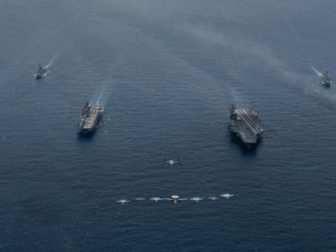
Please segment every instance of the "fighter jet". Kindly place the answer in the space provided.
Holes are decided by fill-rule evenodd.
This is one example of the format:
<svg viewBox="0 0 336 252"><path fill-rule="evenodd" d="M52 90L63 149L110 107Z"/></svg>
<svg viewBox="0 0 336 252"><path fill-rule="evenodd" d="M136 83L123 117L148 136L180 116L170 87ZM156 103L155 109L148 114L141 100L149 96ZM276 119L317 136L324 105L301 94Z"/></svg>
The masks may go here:
<svg viewBox="0 0 336 252"><path fill-rule="evenodd" d="M41 79L46 76L47 70L47 68L42 67L40 63L38 66L38 69L35 75L35 79L37 80Z"/></svg>
<svg viewBox="0 0 336 252"><path fill-rule="evenodd" d="M218 200L220 198L215 196L211 196L209 197L208 198L208 199L214 201L214 200Z"/></svg>
<svg viewBox="0 0 336 252"><path fill-rule="evenodd" d="M152 197L151 196L150 201L154 201L154 202L158 203L158 201L163 200L159 197Z"/></svg>
<svg viewBox="0 0 336 252"><path fill-rule="evenodd" d="M122 199L115 202L120 203L123 205L130 202L131 201L124 199Z"/></svg>
<svg viewBox="0 0 336 252"><path fill-rule="evenodd" d="M192 197L194 198L190 198L190 200L195 202L198 203L199 203L199 201L203 200L203 198L197 197Z"/></svg>
<svg viewBox="0 0 336 252"><path fill-rule="evenodd" d="M186 198L179 198L181 197L177 195L174 195L170 196L170 198L167 198L165 199L171 201L175 204L180 203L182 201L189 200Z"/></svg>
<svg viewBox="0 0 336 252"><path fill-rule="evenodd" d="M139 197L134 199L136 200L134 201L145 201L147 199L143 197Z"/></svg>
<svg viewBox="0 0 336 252"><path fill-rule="evenodd" d="M229 199L235 195L229 193L225 193L219 196L226 199Z"/></svg>
<svg viewBox="0 0 336 252"><path fill-rule="evenodd" d="M174 164L179 164L180 163L179 158L177 160L171 159L167 159L166 158L165 163L170 165L171 166L176 165Z"/></svg>
<svg viewBox="0 0 336 252"><path fill-rule="evenodd" d="M320 75L320 81L322 85L328 88L330 88L332 82L329 75L328 71L324 72L326 73Z"/></svg>

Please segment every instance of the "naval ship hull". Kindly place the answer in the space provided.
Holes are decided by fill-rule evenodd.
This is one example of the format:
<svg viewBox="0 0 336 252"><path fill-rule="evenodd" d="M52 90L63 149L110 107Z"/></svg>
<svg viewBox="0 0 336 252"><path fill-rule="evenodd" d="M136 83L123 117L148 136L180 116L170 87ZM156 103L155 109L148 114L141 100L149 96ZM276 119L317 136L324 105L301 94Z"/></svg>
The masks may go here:
<svg viewBox="0 0 336 252"><path fill-rule="evenodd" d="M330 88L331 86L331 82L323 81L321 81L321 85L327 88Z"/></svg>
<svg viewBox="0 0 336 252"><path fill-rule="evenodd" d="M38 80L39 80L46 76L47 72L47 68L44 68L40 67L39 69L35 74L35 79Z"/></svg>
<svg viewBox="0 0 336 252"><path fill-rule="evenodd" d="M39 80L43 78L43 74L36 74L35 77L36 80Z"/></svg>
<svg viewBox="0 0 336 252"><path fill-rule="evenodd" d="M328 71L326 72L320 76L320 81L321 85L327 88L330 88L332 83L332 81L329 76Z"/></svg>
<svg viewBox="0 0 336 252"><path fill-rule="evenodd" d="M252 150L256 148L260 142L262 138L263 129L261 125L261 122L256 112L240 108L236 108L233 106L231 110L230 117L231 121L228 128L230 132L232 141L240 143L242 147L248 150Z"/></svg>
<svg viewBox="0 0 336 252"><path fill-rule="evenodd" d="M88 135L93 134L96 130L101 118L101 116L100 114L97 118L97 121L96 121L94 126L91 128L79 128L78 130L78 134L83 135Z"/></svg>
<svg viewBox="0 0 336 252"><path fill-rule="evenodd" d="M80 122L78 128L78 134L83 135L89 135L95 132L96 129L102 117L103 113L103 108L99 105L95 105L89 104L88 107L84 108L82 112L82 114L80 118Z"/></svg>
<svg viewBox="0 0 336 252"><path fill-rule="evenodd" d="M46 76L47 72L48 71L44 71L42 72L37 72L35 75L35 79L38 80L39 80Z"/></svg>
<svg viewBox="0 0 336 252"><path fill-rule="evenodd" d="M260 136L256 142L252 142L250 143L242 140L242 136L232 128L229 125L229 129L231 138L231 142L237 144L238 144L243 148L241 149L248 150L255 150L260 143L261 143L262 139Z"/></svg>

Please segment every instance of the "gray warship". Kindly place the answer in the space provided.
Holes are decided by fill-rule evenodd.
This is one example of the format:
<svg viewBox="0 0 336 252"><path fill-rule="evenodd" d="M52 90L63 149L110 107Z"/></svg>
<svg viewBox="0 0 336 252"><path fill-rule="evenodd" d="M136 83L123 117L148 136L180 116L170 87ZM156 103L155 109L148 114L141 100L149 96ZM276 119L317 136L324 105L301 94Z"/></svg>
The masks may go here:
<svg viewBox="0 0 336 252"><path fill-rule="evenodd" d="M233 104L230 113L230 120L229 129L233 137L237 139L248 149L254 149L260 141L262 137L263 129L261 125L261 121L258 116L258 114L254 111L241 108L236 108Z"/></svg>
<svg viewBox="0 0 336 252"><path fill-rule="evenodd" d="M330 87L332 82L330 78L329 73L327 70L324 74L321 74L320 79L321 84L326 87L328 88Z"/></svg>
<svg viewBox="0 0 336 252"><path fill-rule="evenodd" d="M47 72L47 68L45 66L45 68L40 65L42 64L39 64L38 67L38 69L35 75L35 79L37 80L41 79L46 76Z"/></svg>
<svg viewBox="0 0 336 252"><path fill-rule="evenodd" d="M101 105L97 104L91 104L88 101L82 109L82 112L80 117L80 121L78 127L78 132L81 134L88 134L94 132L102 116L103 112L103 108Z"/></svg>

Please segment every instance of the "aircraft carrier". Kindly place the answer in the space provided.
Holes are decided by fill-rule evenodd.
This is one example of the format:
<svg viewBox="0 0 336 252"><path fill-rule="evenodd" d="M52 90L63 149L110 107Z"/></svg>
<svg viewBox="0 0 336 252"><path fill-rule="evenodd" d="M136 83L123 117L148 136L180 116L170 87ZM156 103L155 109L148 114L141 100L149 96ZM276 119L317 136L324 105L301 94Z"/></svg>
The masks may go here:
<svg viewBox="0 0 336 252"><path fill-rule="evenodd" d="M231 133L234 137L239 139L247 149L251 149L255 148L260 141L263 131L260 120L257 113L253 111L241 108L237 108L233 105L230 112L230 117L231 123L230 121L229 129Z"/></svg>
<svg viewBox="0 0 336 252"><path fill-rule="evenodd" d="M98 124L103 113L103 108L101 105L97 104L92 104L87 102L84 107L83 106L81 117L80 115L80 120L78 128L80 134L86 134L94 132Z"/></svg>

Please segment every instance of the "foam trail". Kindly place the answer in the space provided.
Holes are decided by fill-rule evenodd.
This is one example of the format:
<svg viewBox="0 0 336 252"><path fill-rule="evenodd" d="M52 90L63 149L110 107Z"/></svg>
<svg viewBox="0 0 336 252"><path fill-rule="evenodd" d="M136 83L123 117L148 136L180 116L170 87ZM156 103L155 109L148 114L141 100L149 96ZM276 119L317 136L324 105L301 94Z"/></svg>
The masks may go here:
<svg viewBox="0 0 336 252"><path fill-rule="evenodd" d="M311 59L299 48L298 44L302 44L302 40L300 35L299 34L296 30L295 27L292 22L291 22L289 17L280 5L276 4L274 0L270 0L271 4L276 8L277 8L283 17L285 21L288 25L289 29L294 36L296 41L296 49L297 51L304 60L306 60L309 65L313 68L313 64Z"/></svg>
<svg viewBox="0 0 336 252"><path fill-rule="evenodd" d="M297 41L301 41L301 37L300 36L297 32L294 26L290 20L289 16L286 13L282 8L282 7L275 3L274 0L270 0L270 1L274 7L278 9L284 18L289 27L291 31L294 35Z"/></svg>
<svg viewBox="0 0 336 252"><path fill-rule="evenodd" d="M322 73L317 70L314 66L311 66L312 70L319 76L322 76Z"/></svg>
<svg viewBox="0 0 336 252"><path fill-rule="evenodd" d="M232 99L232 103L237 106L242 107L250 108L251 106L251 105L248 99L244 96L240 90L238 90L232 86L230 86L232 85L228 86L229 92Z"/></svg>
<svg viewBox="0 0 336 252"><path fill-rule="evenodd" d="M108 99L108 95L107 95L105 90L105 86L103 86L100 90L90 101L90 103L96 103L101 105L104 106L106 105Z"/></svg>
<svg viewBox="0 0 336 252"><path fill-rule="evenodd" d="M44 67L48 69L49 68L52 66L57 58L57 57L58 56L54 55L47 65Z"/></svg>
<svg viewBox="0 0 336 252"><path fill-rule="evenodd" d="M233 99L233 103L238 106L248 107L252 107L250 105L249 99L247 99L247 97L243 95L242 91L237 89L235 84L238 84L239 86L239 81L233 81L233 84L230 84L229 87L230 94ZM240 66L240 63L237 51L236 49L233 49L233 56L232 58L234 63L233 68L233 75L236 79L236 75L240 77L241 80L239 80L245 82L245 79L241 79L242 78L239 72L238 66Z"/></svg>

